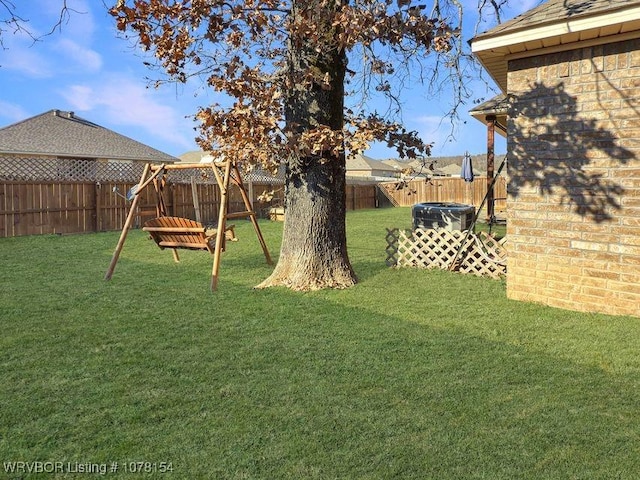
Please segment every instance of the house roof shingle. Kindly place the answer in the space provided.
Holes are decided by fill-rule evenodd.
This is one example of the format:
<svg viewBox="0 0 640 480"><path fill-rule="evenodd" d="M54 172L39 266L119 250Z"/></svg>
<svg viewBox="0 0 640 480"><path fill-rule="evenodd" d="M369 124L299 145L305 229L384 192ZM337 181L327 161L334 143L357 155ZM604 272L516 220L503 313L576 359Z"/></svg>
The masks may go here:
<svg viewBox="0 0 640 480"><path fill-rule="evenodd" d="M347 171L370 171L375 170L377 171L396 172L396 169L392 166L382 162L363 155L356 155L352 157L350 155L346 160L346 165Z"/></svg>
<svg viewBox="0 0 640 480"><path fill-rule="evenodd" d="M498 133L506 137L506 119L509 107L509 97L504 94L498 94L498 95L476 106L469 111L469 115L486 124L488 123L488 117L493 116L496 121L495 126Z"/></svg>
<svg viewBox="0 0 640 480"><path fill-rule="evenodd" d="M475 107L469 112L472 116L474 113L487 115L492 114L503 114L507 112L509 107L509 100L507 96L503 94L499 94L491 99L479 104Z"/></svg>
<svg viewBox="0 0 640 480"><path fill-rule="evenodd" d="M51 110L0 129L0 153L15 155L50 155L60 157L87 158L100 158L171 163L178 161L176 157L167 154L77 116L72 112Z"/></svg>

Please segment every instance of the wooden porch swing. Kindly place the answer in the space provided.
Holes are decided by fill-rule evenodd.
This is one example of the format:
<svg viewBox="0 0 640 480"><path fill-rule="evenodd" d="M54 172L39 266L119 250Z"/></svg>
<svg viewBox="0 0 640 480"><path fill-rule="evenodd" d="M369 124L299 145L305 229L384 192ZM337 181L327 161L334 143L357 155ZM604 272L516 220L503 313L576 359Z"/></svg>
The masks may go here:
<svg viewBox="0 0 640 480"><path fill-rule="evenodd" d="M164 164L160 165L146 164L138 184L131 189L128 195L132 203L109 267L104 278L110 281L134 217L140 193L149 185L153 183L157 198L156 212L157 217L146 222L143 228L161 249L172 248L174 260L179 262L178 249L197 250L207 250L213 257L213 262L210 289L213 293L217 288L219 271L221 260L221 253L225 250L226 240L235 240L234 225L227 224L227 220L234 218L250 218L268 265L273 263L258 224L256 215L244 185L237 163L231 160L223 162L188 164ZM192 178L193 197L197 220L167 215L167 210L162 193L166 184L167 171L186 169L212 169L221 193L217 224L215 229L207 229L200 221L199 208L194 180ZM243 199L245 211L228 213L229 189L232 183L238 187Z"/></svg>

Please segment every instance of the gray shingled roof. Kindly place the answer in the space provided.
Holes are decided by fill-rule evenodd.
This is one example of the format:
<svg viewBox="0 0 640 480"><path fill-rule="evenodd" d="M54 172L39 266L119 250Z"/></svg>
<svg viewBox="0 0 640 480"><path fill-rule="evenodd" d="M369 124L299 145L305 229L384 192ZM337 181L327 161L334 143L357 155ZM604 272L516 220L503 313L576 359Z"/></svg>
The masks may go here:
<svg viewBox="0 0 640 480"><path fill-rule="evenodd" d="M499 94L489 100L482 103L471 109L469 113L473 116L475 114L493 115L498 114L505 114L508 112L509 104L509 98L504 94Z"/></svg>
<svg viewBox="0 0 640 480"><path fill-rule="evenodd" d="M640 4L640 0L549 0L544 3L526 12L487 31L476 36L473 40L478 40L487 37L504 34L539 26L549 23L556 23L561 20L572 19L579 17L612 12L617 9L627 7L636 4Z"/></svg>
<svg viewBox="0 0 640 480"><path fill-rule="evenodd" d="M179 161L176 157L167 154L77 116L71 112L56 110L46 112L0 129L0 153L15 155L49 155L59 157L90 158L100 158L171 163Z"/></svg>
<svg viewBox="0 0 640 480"><path fill-rule="evenodd" d="M347 171L376 170L381 171L396 172L396 169L392 166L382 162L363 155L356 155L352 157L348 156L346 160L346 165Z"/></svg>
<svg viewBox="0 0 640 480"><path fill-rule="evenodd" d="M461 167L463 155L455 156L429 157L426 160L426 164L433 162L436 173L459 174ZM474 172L479 173L486 173L486 163L487 157L485 153L471 155ZM406 162L399 161L395 159L388 159L383 163L392 164L398 164L401 168L405 168L412 166L417 169L420 169L420 164L418 161ZM495 161L497 165L501 162L504 155L495 155ZM423 171L428 171L428 168Z"/></svg>
<svg viewBox="0 0 640 480"><path fill-rule="evenodd" d="M476 106L469 111L469 115L486 124L488 123L488 116L495 116L496 124L495 122L496 132L506 137L506 124L507 116L510 104L510 100L508 96L504 94L498 94L498 95Z"/></svg>
<svg viewBox="0 0 640 480"><path fill-rule="evenodd" d="M195 150L193 151L188 151L181 154L178 157L182 163L199 163L206 154L206 152L199 150Z"/></svg>

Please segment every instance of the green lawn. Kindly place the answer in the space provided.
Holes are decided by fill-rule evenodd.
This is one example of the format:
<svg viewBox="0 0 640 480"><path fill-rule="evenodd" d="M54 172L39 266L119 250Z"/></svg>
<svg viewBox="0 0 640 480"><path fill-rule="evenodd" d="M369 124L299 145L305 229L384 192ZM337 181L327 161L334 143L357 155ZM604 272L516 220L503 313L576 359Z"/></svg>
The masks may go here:
<svg viewBox="0 0 640 480"><path fill-rule="evenodd" d="M348 216L349 253L361 283L349 290L296 293L283 289L251 290L270 273L249 223L236 222L239 242L230 244L222 263L218 293L209 294L210 256L201 252L183 252L181 264L174 264L170 251L159 251L142 232L132 230L111 282L103 281L119 233L0 239L0 355L2 387L0 391L0 478L361 479L636 479L640 473L640 319L583 314L506 300L504 283L447 272L385 267L385 227L409 227L410 208L355 211ZM261 223L270 249L277 256L282 224ZM59 471L51 474L6 473L8 462L21 462L24 469L40 465ZM111 466L118 461L118 473L94 474L71 473L86 464ZM158 471L167 461L173 470L167 474L135 475L126 470L141 468L133 462L149 462L146 469Z"/></svg>

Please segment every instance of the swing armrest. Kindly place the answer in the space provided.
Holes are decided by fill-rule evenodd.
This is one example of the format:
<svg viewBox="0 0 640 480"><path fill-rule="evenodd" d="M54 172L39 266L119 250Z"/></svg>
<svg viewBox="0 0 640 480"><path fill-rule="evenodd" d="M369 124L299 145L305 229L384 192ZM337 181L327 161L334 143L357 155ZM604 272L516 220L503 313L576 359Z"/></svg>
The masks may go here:
<svg viewBox="0 0 640 480"><path fill-rule="evenodd" d="M235 234L235 224L226 225L225 234L227 240L232 241L236 241L238 240ZM214 238L217 234L218 230L216 227L212 227L205 230L205 235L209 238Z"/></svg>

